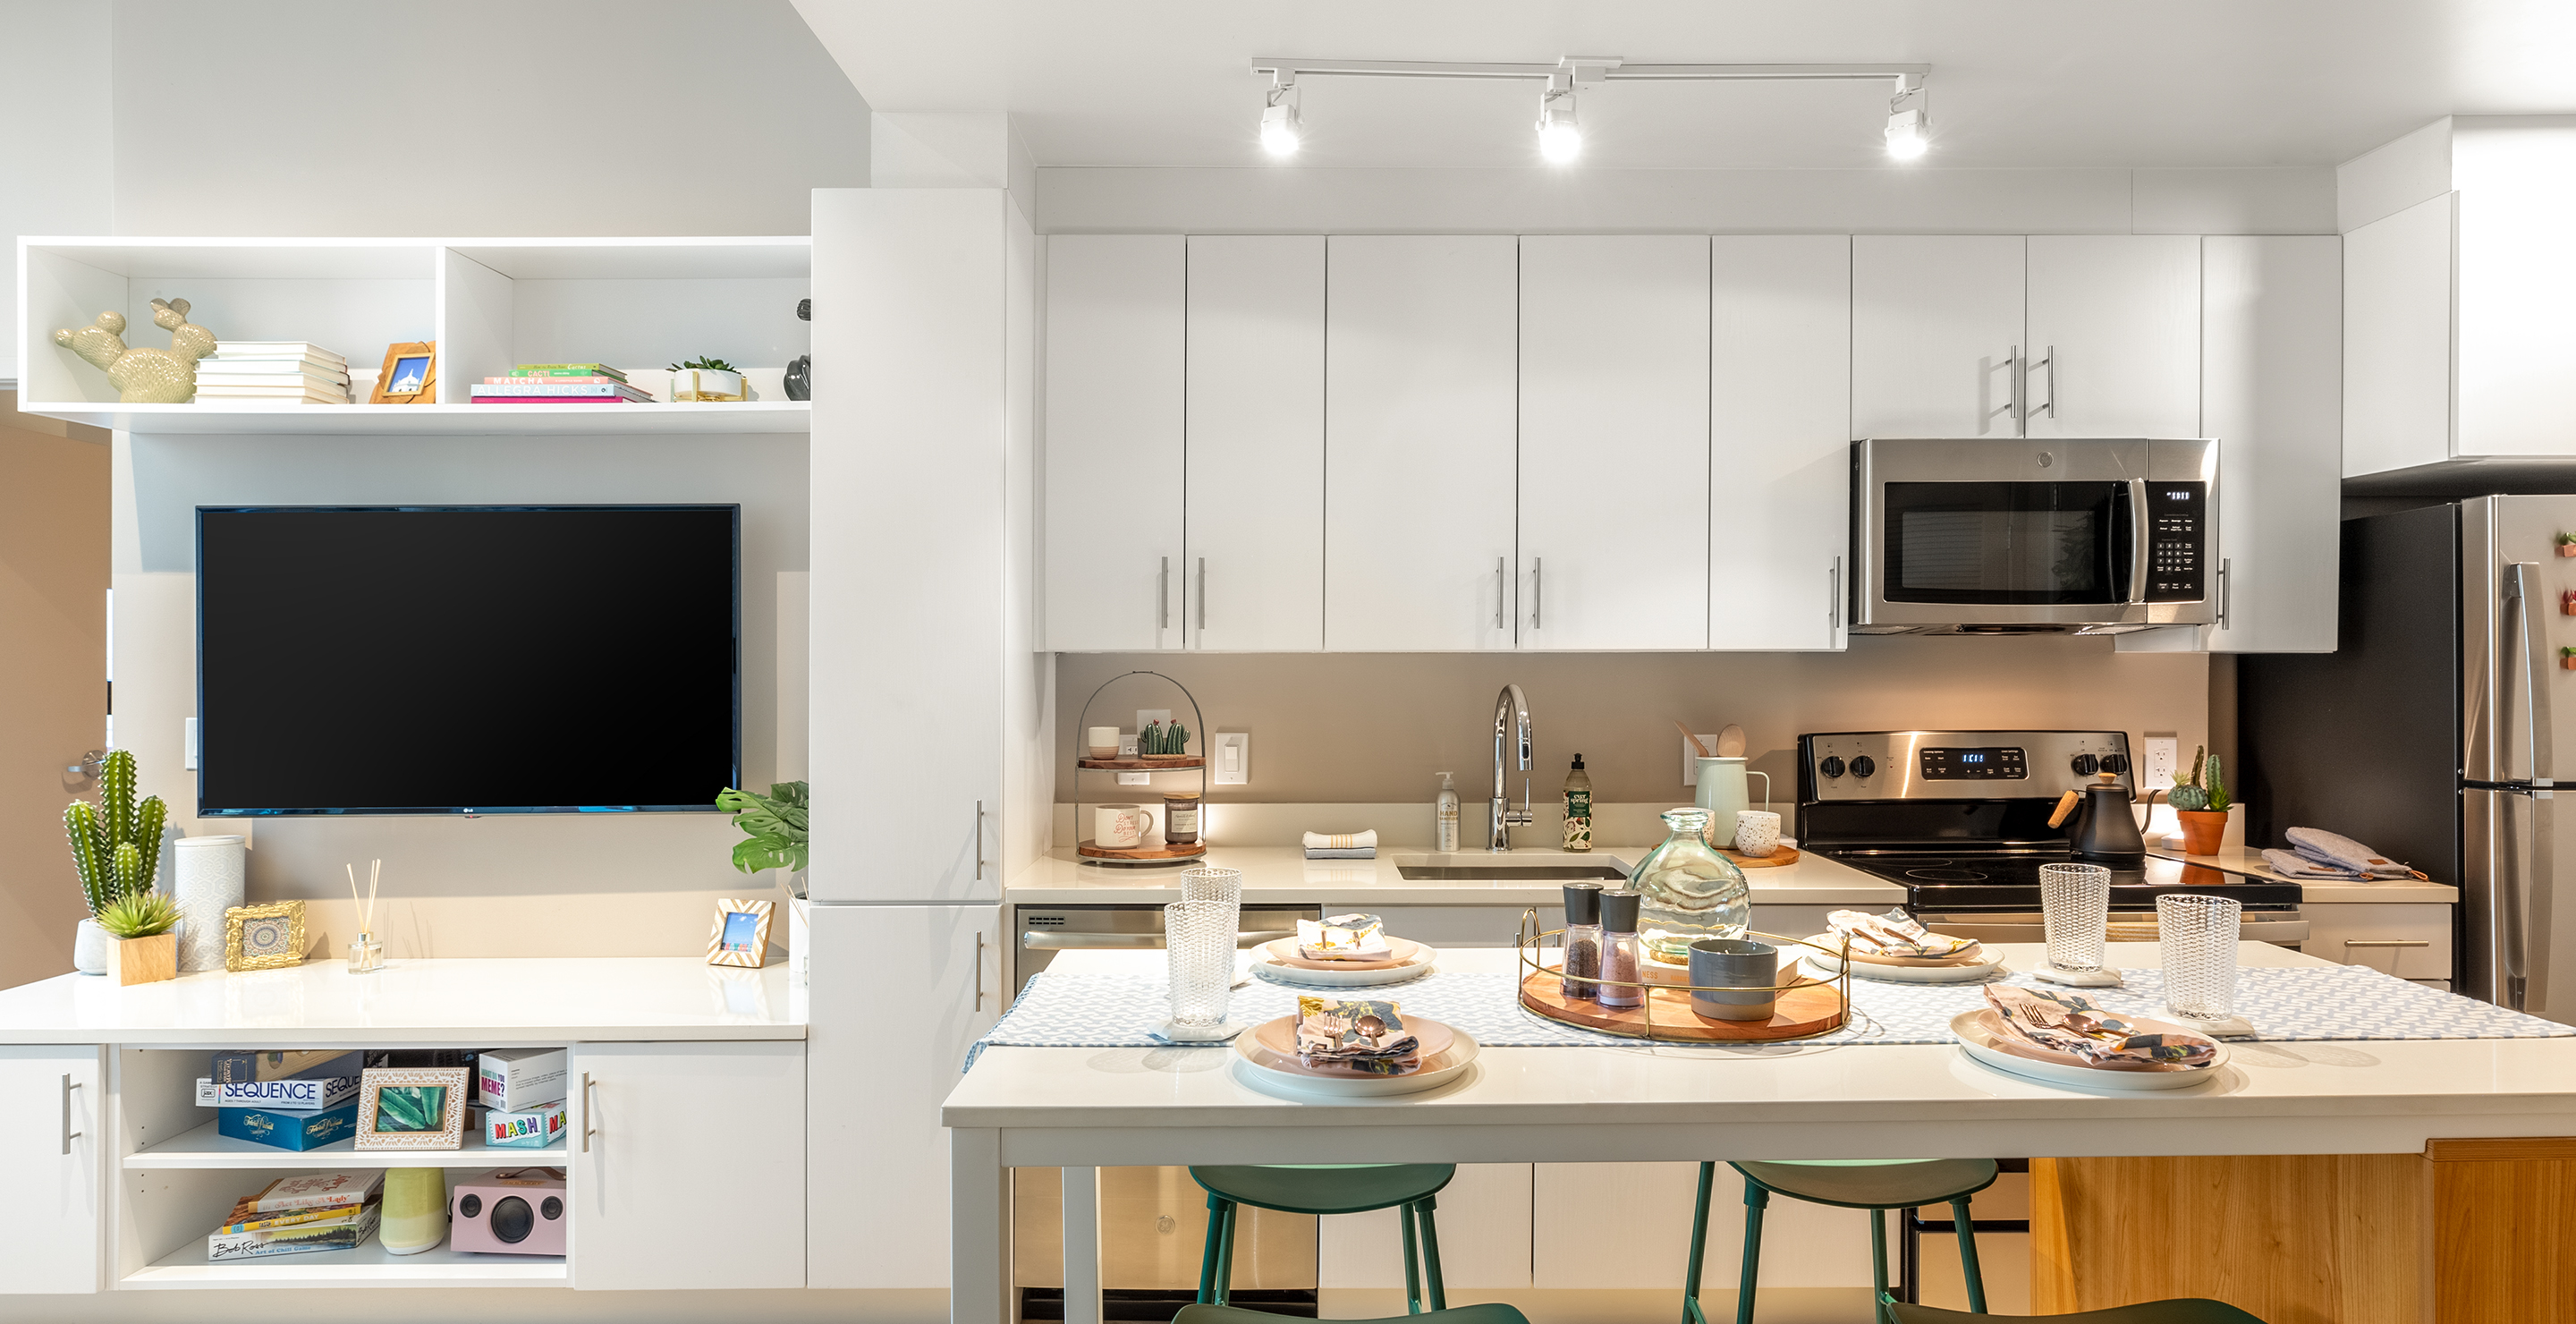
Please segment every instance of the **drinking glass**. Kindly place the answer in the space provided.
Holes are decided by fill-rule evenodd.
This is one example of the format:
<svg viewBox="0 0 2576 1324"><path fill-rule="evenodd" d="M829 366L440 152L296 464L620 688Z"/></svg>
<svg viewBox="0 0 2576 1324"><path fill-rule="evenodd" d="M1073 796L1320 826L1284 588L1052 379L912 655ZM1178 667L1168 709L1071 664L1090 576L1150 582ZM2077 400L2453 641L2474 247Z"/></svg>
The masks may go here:
<svg viewBox="0 0 2576 1324"><path fill-rule="evenodd" d="M1181 900L1186 901L1214 901L1239 907L1241 890L1241 872L1235 869L1209 866L1188 868L1181 875Z"/></svg>
<svg viewBox="0 0 2576 1324"><path fill-rule="evenodd" d="M2052 967L2069 972L2089 972L2101 969L2104 952L2111 871L2104 866L2081 864L2047 864L2039 869L2047 960Z"/></svg>
<svg viewBox="0 0 2576 1324"><path fill-rule="evenodd" d="M2237 978L2241 904L2234 899L2193 894L2168 894L2157 897L2159 942L2167 1007L2181 1017L2220 1021L2233 1015Z"/></svg>
<svg viewBox="0 0 2576 1324"><path fill-rule="evenodd" d="M1185 900L1164 906L1170 1017L1179 1026L1212 1027L1225 1020L1233 975L1236 935L1236 906L1212 900Z"/></svg>

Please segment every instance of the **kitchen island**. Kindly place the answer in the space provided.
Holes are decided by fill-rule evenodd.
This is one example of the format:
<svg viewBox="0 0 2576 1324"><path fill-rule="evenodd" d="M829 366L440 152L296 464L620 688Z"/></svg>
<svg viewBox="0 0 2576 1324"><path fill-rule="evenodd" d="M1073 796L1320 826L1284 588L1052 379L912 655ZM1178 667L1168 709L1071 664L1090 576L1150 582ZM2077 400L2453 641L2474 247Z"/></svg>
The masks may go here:
<svg viewBox="0 0 2576 1324"><path fill-rule="evenodd" d="M2434 1140L2576 1137L2576 1038L2243 1043L2209 1083L2156 1095L2077 1091L1996 1073L1965 1058L1954 1045L1784 1044L1738 1048L1647 1046L1488 1048L1461 1081L1424 1094L1330 1106L1282 1101L1236 1081L1228 1048L986 1048L945 1103L953 1180L953 1307L957 1320L1007 1318L1006 1170L1017 1166L1066 1168L1068 1318L1089 1318L1079 1285L1096 1284L1094 1226L1077 1212L1097 1166L1200 1163L1395 1162L1648 1162L1681 1158L2279 1156L2422 1156ZM2396 1264L2373 1243L2346 1265L2306 1266L2398 1300L2388 1313L2314 1317L2411 1321L2432 1318L2410 1308L2431 1290L2429 1271L2392 1284L2363 1271ZM2323 1191L2284 1205L2283 1217L2314 1221L2354 1207L2350 1193ZM1084 971L1158 970L1159 953L1074 953ZM2196 1246L2262 1246L2263 1231L2201 1221ZM1510 971L1509 951L1447 952L1446 969ZM2247 942L2245 965L2326 966L2313 957ZM2081 1164L2060 1163L2035 1187L2071 1192L2093 1177ZM2049 1260L2049 1227L2093 1226L2081 1210L2036 1220L2037 1258ZM2130 969L2155 965L2152 944L2112 944L2109 961ZM2376 1235L2404 1239L2428 1223L2380 1220ZM2037 947L2005 946L2003 956L2018 969L2037 961ZM2527 1273L2544 1279L2561 1265L2526 1264Z"/></svg>

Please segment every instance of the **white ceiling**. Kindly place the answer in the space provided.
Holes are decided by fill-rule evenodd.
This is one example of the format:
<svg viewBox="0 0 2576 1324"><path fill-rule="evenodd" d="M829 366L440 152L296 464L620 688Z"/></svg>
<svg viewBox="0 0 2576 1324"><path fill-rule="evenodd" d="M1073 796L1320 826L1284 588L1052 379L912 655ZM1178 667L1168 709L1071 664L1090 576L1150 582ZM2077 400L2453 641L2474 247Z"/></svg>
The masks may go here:
<svg viewBox="0 0 2576 1324"><path fill-rule="evenodd" d="M1251 56L1549 62L1571 53L1645 62L1921 62L1930 64L1935 148L1923 165L1992 167L2321 165L2342 161L2442 114L2576 112L2576 2L2537 0L1491 0L795 0L796 8L878 111L1012 111L1041 165L1246 166L1269 164L1253 137L1265 83L1246 71ZM1587 165L1649 167L1891 167L1879 147L1886 89L1875 84L1616 84L1583 97ZM1536 166L1534 84L1314 78L1303 90L1307 143L1297 165L1380 167Z"/></svg>

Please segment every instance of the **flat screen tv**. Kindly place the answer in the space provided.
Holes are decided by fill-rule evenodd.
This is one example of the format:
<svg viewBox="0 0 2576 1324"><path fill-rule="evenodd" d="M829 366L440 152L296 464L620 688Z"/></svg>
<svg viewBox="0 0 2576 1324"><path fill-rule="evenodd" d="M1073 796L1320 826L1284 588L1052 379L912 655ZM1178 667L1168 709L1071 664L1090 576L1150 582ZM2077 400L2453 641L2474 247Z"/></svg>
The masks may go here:
<svg viewBox="0 0 2576 1324"><path fill-rule="evenodd" d="M198 507L199 814L206 816L712 811L718 791L738 783L740 718L739 581L740 508L734 505Z"/></svg>

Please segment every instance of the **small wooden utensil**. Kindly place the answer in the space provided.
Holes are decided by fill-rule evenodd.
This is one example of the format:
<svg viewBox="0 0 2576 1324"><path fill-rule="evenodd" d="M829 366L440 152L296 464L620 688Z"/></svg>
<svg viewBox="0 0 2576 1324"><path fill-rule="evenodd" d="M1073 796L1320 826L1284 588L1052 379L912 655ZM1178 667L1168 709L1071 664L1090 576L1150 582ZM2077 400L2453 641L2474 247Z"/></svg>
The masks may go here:
<svg viewBox="0 0 2576 1324"><path fill-rule="evenodd" d="M1674 723L1697 752L1698 756L1704 758L1715 757L1703 741L1678 719L1674 719Z"/></svg>

